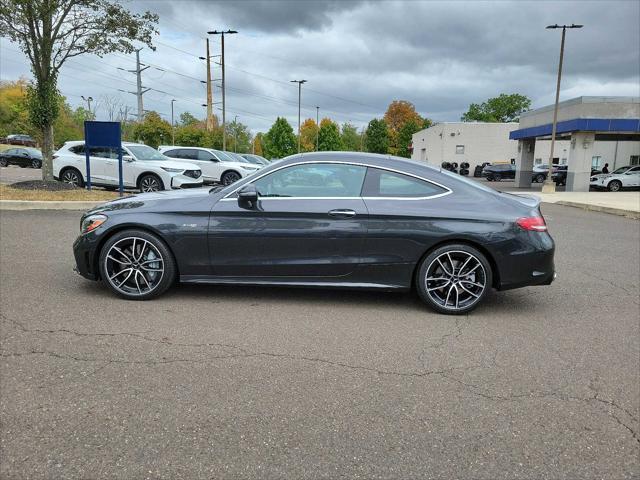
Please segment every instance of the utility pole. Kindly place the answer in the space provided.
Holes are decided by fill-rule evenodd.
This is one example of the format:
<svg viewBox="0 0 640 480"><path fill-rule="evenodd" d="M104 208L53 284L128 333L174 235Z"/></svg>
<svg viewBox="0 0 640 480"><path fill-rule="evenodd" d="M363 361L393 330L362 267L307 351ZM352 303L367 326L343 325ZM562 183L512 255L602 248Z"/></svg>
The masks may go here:
<svg viewBox="0 0 640 480"><path fill-rule="evenodd" d="M320 150L319 149L319 131L320 127L319 122L319 106L316 106L317 113L316 118L317 131L316 136L316 151Z"/></svg>
<svg viewBox="0 0 640 480"><path fill-rule="evenodd" d="M206 70L207 68L206 77L207 99L207 104L206 127L207 131L211 132L213 129L213 97L212 90L211 67L211 60L209 40L207 37L206 42L206 57L198 57L202 60L206 60Z"/></svg>
<svg viewBox="0 0 640 480"><path fill-rule="evenodd" d="M136 95L137 99L137 114L138 122L142 122L144 115L143 94L147 92L151 89L149 88L143 88L142 83L142 79L141 75L143 71L149 68L148 65L141 68L140 58L140 54L141 48L136 50L136 70L129 70L118 67L119 70L121 70L136 74L136 86L137 84L136 92L132 92L119 89L118 90L126 93L130 93Z"/></svg>
<svg viewBox="0 0 640 480"><path fill-rule="evenodd" d="M175 145L175 134L174 115L174 103L177 100L173 99L171 101L171 119L172 139L172 145Z"/></svg>
<svg viewBox="0 0 640 480"><path fill-rule="evenodd" d="M228 29L227 31L219 31L217 30L206 32L210 35L221 35L221 59L222 81L222 117L223 139L223 150L226 150L226 106L225 83L225 43L224 39L225 35L234 34L238 33L237 31Z"/></svg>
<svg viewBox="0 0 640 480"><path fill-rule="evenodd" d="M557 118L561 80L563 61L566 29L582 28L584 26L575 24L567 25L560 25L556 24L545 27L548 29L557 29L562 28L561 45L558 72L554 110L551 139L549 163L549 170L545 181L542 190L543 193L553 193L557 190L552 178L554 149L557 125Z"/></svg>
<svg viewBox="0 0 640 480"><path fill-rule="evenodd" d="M307 80L302 79L304 80L292 80L289 82L293 83L297 83L298 85L298 141L298 153L300 153L301 147L301 139L300 135L301 131L301 88L302 84L307 82Z"/></svg>

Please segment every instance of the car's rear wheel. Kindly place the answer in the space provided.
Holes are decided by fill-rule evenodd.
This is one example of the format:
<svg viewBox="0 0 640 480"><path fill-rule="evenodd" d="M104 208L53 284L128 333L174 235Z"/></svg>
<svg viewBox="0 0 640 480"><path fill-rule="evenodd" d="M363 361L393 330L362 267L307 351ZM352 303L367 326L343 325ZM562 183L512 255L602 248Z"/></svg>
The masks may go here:
<svg viewBox="0 0 640 480"><path fill-rule="evenodd" d="M144 174L140 179L138 183L140 192L142 193L155 192L163 189L162 181L157 175L153 174Z"/></svg>
<svg viewBox="0 0 640 480"><path fill-rule="evenodd" d="M241 177L237 172L232 171L224 173L221 179L221 183L226 186L236 182L237 181L241 179Z"/></svg>
<svg viewBox="0 0 640 480"><path fill-rule="evenodd" d="M608 185L608 190L612 192L616 192L620 191L622 187L622 183L621 182L617 180L612 180Z"/></svg>
<svg viewBox="0 0 640 480"><path fill-rule="evenodd" d="M2 158L1 160L0 158L0 167L7 167L8 165L8 160L6 158Z"/></svg>
<svg viewBox="0 0 640 480"><path fill-rule="evenodd" d="M492 270L485 256L476 248L463 244L449 244L438 248L425 257L416 273L416 284L419 295L428 305L439 313L450 314L464 314L474 309L485 298L492 286Z"/></svg>
<svg viewBox="0 0 640 480"><path fill-rule="evenodd" d="M67 168L61 172L60 178L62 182L73 185L77 187L83 187L83 181L82 176L79 171L73 168Z"/></svg>
<svg viewBox="0 0 640 480"><path fill-rule="evenodd" d="M495 174L493 177L494 180L498 182L501 181L501 177L502 178L500 174Z"/></svg>
<svg viewBox="0 0 640 480"><path fill-rule="evenodd" d="M542 183L544 182L546 178L544 174L539 174L534 177L534 182L538 183Z"/></svg>
<svg viewBox="0 0 640 480"><path fill-rule="evenodd" d="M99 266L102 279L112 291L123 298L137 300L145 300L153 298L165 292L171 285L175 279L177 270L174 258L168 248L161 239L154 235L145 231L133 229L119 232L107 240L100 253Z"/></svg>
<svg viewBox="0 0 640 480"><path fill-rule="evenodd" d="M38 160L34 159L33 161L32 159L31 167L35 169L37 169L41 168L41 162Z"/></svg>

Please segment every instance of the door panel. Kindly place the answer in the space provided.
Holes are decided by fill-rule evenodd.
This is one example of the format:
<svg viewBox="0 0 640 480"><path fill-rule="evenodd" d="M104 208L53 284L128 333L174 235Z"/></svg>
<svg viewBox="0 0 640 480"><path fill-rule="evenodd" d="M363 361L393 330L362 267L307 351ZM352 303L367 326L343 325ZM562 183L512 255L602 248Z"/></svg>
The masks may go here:
<svg viewBox="0 0 640 480"><path fill-rule="evenodd" d="M262 198L253 209L241 208L235 198L218 202L211 214L209 237L210 252L213 274L219 276L266 277L280 276L303 277L339 277L351 274L359 262L365 239L367 211L364 202L361 198L346 199ZM343 211L339 215L334 211Z"/></svg>

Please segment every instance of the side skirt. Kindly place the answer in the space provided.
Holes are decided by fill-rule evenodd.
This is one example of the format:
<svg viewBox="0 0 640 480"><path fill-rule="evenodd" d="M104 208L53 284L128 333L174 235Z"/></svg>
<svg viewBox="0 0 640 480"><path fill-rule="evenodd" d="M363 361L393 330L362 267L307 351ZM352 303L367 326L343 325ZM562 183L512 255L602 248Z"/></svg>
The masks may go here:
<svg viewBox="0 0 640 480"><path fill-rule="evenodd" d="M287 277L279 278L275 277L267 278L248 278L204 276L180 275L180 282L184 283L201 284L234 285L286 286L291 287L323 288L382 290L393 291L410 290L406 285L363 282L344 281L332 280L319 280L299 279Z"/></svg>

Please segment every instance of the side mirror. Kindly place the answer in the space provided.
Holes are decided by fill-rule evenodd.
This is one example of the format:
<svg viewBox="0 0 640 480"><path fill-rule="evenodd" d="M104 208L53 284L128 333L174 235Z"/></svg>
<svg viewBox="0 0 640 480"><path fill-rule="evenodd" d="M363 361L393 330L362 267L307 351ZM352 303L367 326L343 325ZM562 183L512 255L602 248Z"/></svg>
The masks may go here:
<svg viewBox="0 0 640 480"><path fill-rule="evenodd" d="M126 162L133 162L135 161L133 157L129 155L123 155L122 159Z"/></svg>
<svg viewBox="0 0 640 480"><path fill-rule="evenodd" d="M244 208L248 207L251 208L257 203L258 199L258 193L255 185L251 184L246 184L238 193L238 205Z"/></svg>

